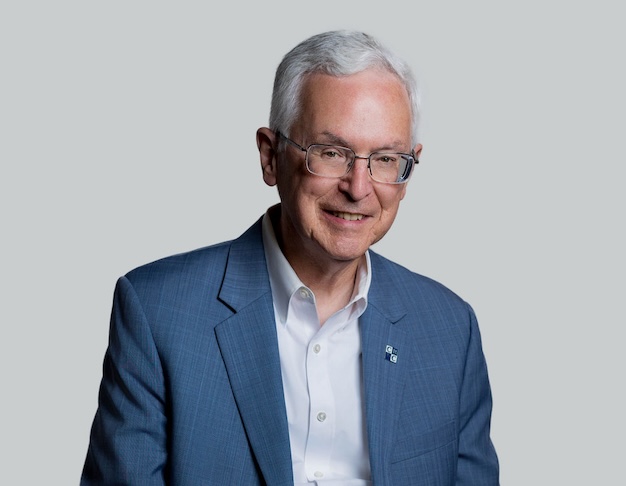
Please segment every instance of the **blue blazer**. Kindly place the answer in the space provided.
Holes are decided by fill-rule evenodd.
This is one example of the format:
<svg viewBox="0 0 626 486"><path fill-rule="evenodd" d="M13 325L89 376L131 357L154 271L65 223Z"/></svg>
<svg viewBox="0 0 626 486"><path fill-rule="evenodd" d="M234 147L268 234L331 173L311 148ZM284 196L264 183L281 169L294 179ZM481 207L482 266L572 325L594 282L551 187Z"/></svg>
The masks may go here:
<svg viewBox="0 0 626 486"><path fill-rule="evenodd" d="M259 221L238 239L165 259L137 268L118 281L114 298L108 347L105 358L98 406L81 481L82 485L119 484L142 485L292 485L293 481L287 420L282 385L274 312ZM360 319L366 415L372 479L375 485L498 485L498 463L490 438L491 394L477 324L471 307L445 287L371 252L372 278L367 309Z"/></svg>

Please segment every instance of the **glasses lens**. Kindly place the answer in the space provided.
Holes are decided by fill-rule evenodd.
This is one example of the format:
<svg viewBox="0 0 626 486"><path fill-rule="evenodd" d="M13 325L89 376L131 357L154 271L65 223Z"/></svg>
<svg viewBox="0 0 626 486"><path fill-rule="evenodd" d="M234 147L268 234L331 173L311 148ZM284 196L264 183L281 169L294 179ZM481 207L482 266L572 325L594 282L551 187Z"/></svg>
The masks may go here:
<svg viewBox="0 0 626 486"><path fill-rule="evenodd" d="M348 170L349 166L354 158L354 153L349 148L326 145L312 145L308 148L307 155L307 162L309 170L315 174L327 177L342 177Z"/></svg>
<svg viewBox="0 0 626 486"><path fill-rule="evenodd" d="M350 149L345 147L319 144L309 146L306 156L307 168L311 173L326 177L342 177L349 171L356 157L354 152ZM372 153L369 158L370 174L375 181L392 184L404 183L409 179L415 160L411 155L400 153Z"/></svg>
<svg viewBox="0 0 626 486"><path fill-rule="evenodd" d="M380 182L389 183L402 183L408 180L414 163L413 157L407 154L397 153L375 153L370 156L370 168L373 179Z"/></svg>

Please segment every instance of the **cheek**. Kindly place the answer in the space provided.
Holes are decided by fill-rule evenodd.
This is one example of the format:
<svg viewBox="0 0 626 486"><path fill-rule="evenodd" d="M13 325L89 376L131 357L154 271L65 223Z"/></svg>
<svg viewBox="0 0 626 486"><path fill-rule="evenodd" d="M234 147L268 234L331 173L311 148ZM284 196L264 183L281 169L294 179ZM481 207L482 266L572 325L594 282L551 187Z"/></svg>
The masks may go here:
<svg viewBox="0 0 626 486"><path fill-rule="evenodd" d="M316 212L317 202L321 194L320 189L316 184L317 181L312 180L304 175L293 172L279 181L279 195L284 208L292 214L295 219L306 225Z"/></svg>
<svg viewBox="0 0 626 486"><path fill-rule="evenodd" d="M395 213L397 212L399 205L406 192L406 185L400 188L392 186L387 186L378 191L378 197L383 213L392 214L395 218Z"/></svg>
<svg viewBox="0 0 626 486"><path fill-rule="evenodd" d="M320 201L334 200L337 196L337 181L329 178L324 178L307 173L300 175L297 180L291 181L292 201L297 201L300 206L303 206L302 210L314 211Z"/></svg>
<svg viewBox="0 0 626 486"><path fill-rule="evenodd" d="M291 161L283 159L278 163L277 180L277 185L280 198L282 203L286 205L294 205L296 199L298 195L301 184L301 176L298 172L295 165Z"/></svg>

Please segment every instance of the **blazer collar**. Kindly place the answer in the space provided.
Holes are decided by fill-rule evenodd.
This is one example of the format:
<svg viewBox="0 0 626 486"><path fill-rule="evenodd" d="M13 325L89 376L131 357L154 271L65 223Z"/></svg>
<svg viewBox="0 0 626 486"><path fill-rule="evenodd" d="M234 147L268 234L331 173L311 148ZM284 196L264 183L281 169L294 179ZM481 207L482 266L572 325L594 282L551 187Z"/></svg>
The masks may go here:
<svg viewBox="0 0 626 486"><path fill-rule="evenodd" d="M407 343L407 334L401 322L407 311L403 303L398 300L400 280L395 280L384 258L371 251L372 275L368 307L360 319L366 417L371 473L374 484L390 484L389 472L390 456L394 441L393 433L407 373L407 366L412 360L411 347L402 345Z"/></svg>
<svg viewBox="0 0 626 486"><path fill-rule="evenodd" d="M237 239L231 242L224 279L219 294L219 299L235 312L253 302L270 291L269 281L267 271L262 241L261 226L261 218Z"/></svg>
<svg viewBox="0 0 626 486"><path fill-rule="evenodd" d="M392 274L393 267L389 266L390 262L378 254L370 250L370 257L372 273L372 279L369 291L369 303L391 323L394 324L402 319L407 313L407 308L404 303L397 297L403 294L398 287L403 284L400 276Z"/></svg>
<svg viewBox="0 0 626 486"><path fill-rule="evenodd" d="M261 224L259 220L245 233L231 244L226 270L219 297L232 311L232 315L217 325L215 329L217 340L228 375L233 393L252 449L266 483L280 485L293 484L293 478L288 427L282 382L274 313L261 236Z"/></svg>

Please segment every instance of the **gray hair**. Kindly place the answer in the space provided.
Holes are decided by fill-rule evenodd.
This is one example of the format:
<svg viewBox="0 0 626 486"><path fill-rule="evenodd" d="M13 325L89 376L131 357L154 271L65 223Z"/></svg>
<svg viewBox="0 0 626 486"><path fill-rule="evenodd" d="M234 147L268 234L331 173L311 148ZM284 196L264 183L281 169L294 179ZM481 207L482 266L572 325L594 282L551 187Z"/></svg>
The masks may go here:
<svg viewBox="0 0 626 486"><path fill-rule="evenodd" d="M315 35L303 41L285 55L277 69L273 89L269 124L271 129L288 135L289 131L299 114L301 107L300 94L307 76L314 73L326 74L337 77L355 74L371 68L381 68L397 76L406 88L411 105L413 144L418 142L419 105L419 95L416 81L408 64L371 36L362 32L341 30L327 32Z"/></svg>

